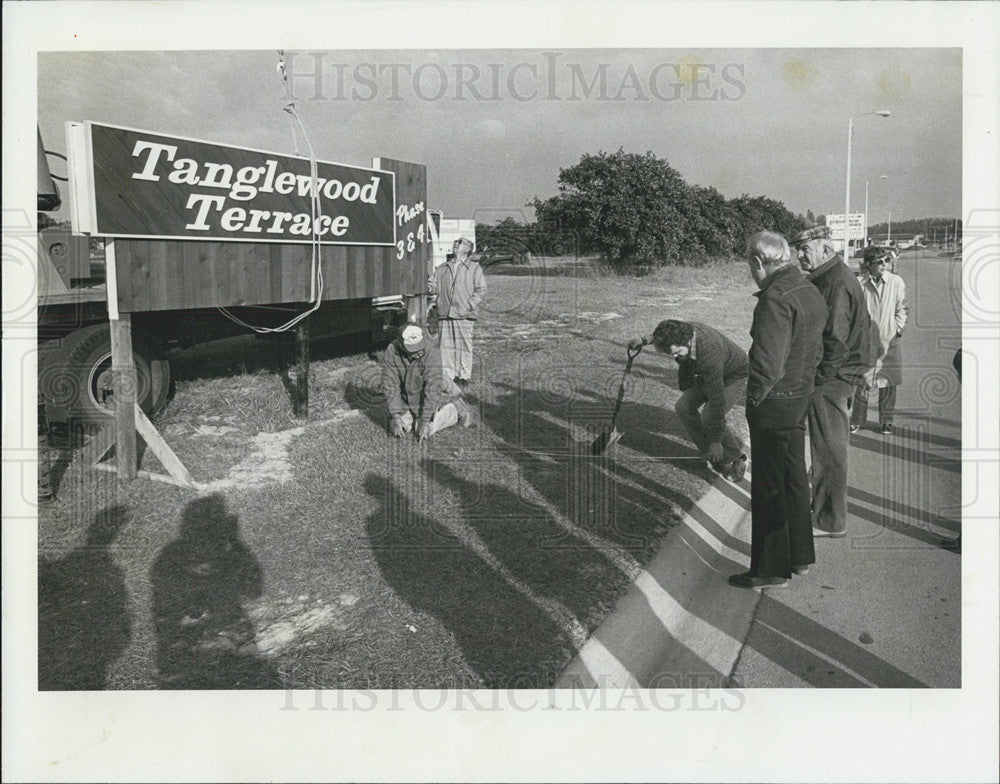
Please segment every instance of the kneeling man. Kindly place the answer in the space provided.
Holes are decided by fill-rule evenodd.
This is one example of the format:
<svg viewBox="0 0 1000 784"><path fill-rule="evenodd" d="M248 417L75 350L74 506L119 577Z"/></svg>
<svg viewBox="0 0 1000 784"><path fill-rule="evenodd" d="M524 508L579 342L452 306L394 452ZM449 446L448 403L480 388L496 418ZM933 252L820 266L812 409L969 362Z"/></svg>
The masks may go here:
<svg viewBox="0 0 1000 784"><path fill-rule="evenodd" d="M389 431L395 438L412 431L421 442L435 433L459 422L467 428L471 423L471 412L453 381L444 377L439 350L418 324L408 324L397 338L387 347L382 356L382 383L390 418Z"/></svg>
<svg viewBox="0 0 1000 784"><path fill-rule="evenodd" d="M682 393L675 406L675 410L698 449L710 462L713 469L735 483L743 478L747 465L747 456L742 452L740 443L728 428L726 414L733 404L744 399L748 372L748 359L745 351L718 331L700 322L666 320L659 323L650 338L634 338L629 345L632 349L651 342L661 352L672 356L678 365L678 385Z"/></svg>

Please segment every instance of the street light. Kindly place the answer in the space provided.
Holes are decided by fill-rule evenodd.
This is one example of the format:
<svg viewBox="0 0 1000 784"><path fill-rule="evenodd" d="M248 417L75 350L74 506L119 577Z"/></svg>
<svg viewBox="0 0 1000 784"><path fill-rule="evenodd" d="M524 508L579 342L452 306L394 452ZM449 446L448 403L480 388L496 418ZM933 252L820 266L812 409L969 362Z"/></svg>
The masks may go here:
<svg viewBox="0 0 1000 784"><path fill-rule="evenodd" d="M883 117L889 117L892 112L884 110L863 113L849 118L847 156L847 165L845 199L844 228L844 257L846 262L849 251L849 225L850 203L851 159L853 131L853 126L854 120L861 117L875 115Z"/></svg>

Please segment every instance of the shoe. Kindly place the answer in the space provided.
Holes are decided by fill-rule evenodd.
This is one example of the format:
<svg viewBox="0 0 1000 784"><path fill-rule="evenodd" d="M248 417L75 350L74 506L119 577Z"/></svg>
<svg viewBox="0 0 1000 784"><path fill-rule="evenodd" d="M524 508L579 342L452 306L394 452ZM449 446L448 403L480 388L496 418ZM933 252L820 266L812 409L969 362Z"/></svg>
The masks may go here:
<svg viewBox="0 0 1000 784"><path fill-rule="evenodd" d="M466 402L460 399L456 399L454 402L459 418L459 423L466 428L470 427L472 423L472 411Z"/></svg>
<svg viewBox="0 0 1000 784"><path fill-rule="evenodd" d="M800 576L804 576L808 574L810 570L810 565L803 565L801 566L792 566L791 569L794 574Z"/></svg>
<svg viewBox="0 0 1000 784"><path fill-rule="evenodd" d="M959 536L953 539L941 539L938 545L943 549L958 553L961 553L961 534Z"/></svg>
<svg viewBox="0 0 1000 784"><path fill-rule="evenodd" d="M884 423L881 428L881 434L888 435L893 433L893 423Z"/></svg>
<svg viewBox="0 0 1000 784"><path fill-rule="evenodd" d="M846 537L847 533L846 531L829 531L817 528L814 525L812 530L814 538L817 537L840 538Z"/></svg>
<svg viewBox="0 0 1000 784"><path fill-rule="evenodd" d="M741 454L740 457L732 461L727 477L732 483L738 483L744 479L747 467L747 454Z"/></svg>
<svg viewBox="0 0 1000 784"><path fill-rule="evenodd" d="M855 433L861 430L861 426L859 425L853 425L853 423L850 427L850 433Z"/></svg>
<svg viewBox="0 0 1000 784"><path fill-rule="evenodd" d="M778 588L787 587L790 581L788 578L774 577L763 577L755 576L748 572L730 576L728 579L729 584L735 587L748 588L757 590L761 590L767 588Z"/></svg>

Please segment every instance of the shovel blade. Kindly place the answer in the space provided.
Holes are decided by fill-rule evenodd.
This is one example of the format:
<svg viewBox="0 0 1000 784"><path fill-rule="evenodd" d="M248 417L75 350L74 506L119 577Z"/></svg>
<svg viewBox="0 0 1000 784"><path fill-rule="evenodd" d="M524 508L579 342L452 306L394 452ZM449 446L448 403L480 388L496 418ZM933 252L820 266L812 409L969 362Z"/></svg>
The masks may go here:
<svg viewBox="0 0 1000 784"><path fill-rule="evenodd" d="M622 433L615 428L612 428L603 432L593 443L591 447L591 453L596 456L604 453L610 448L622 437Z"/></svg>

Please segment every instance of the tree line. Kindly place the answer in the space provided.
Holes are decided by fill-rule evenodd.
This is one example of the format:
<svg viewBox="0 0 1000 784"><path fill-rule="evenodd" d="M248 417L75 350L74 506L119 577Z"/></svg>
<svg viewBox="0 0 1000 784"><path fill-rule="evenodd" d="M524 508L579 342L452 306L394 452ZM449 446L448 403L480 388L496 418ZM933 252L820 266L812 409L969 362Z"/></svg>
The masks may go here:
<svg viewBox="0 0 1000 784"><path fill-rule="evenodd" d="M763 196L742 195L728 200L714 188L688 184L670 164L648 152L642 154L619 151L611 153L584 154L577 164L559 171L559 194L544 200L536 197L527 204L536 211L536 226L557 227L559 232L574 235L581 253L597 253L619 272L644 272L663 265L701 265L714 258L743 257L748 237L765 228L790 237L815 221L813 214L795 215L780 202Z"/></svg>

